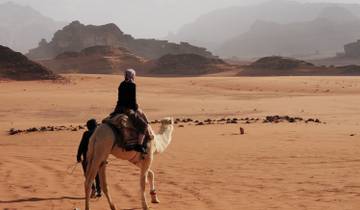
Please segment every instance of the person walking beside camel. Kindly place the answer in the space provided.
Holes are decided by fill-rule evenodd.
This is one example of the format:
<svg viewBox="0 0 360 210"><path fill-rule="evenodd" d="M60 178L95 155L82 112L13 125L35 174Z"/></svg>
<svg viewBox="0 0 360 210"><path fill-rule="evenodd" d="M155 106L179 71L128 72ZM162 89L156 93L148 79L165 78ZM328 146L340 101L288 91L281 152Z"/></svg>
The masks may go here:
<svg viewBox="0 0 360 210"><path fill-rule="evenodd" d="M87 163L87 155L89 140L92 135L97 127L97 123L95 119L90 119L87 123L86 125L88 130L84 132L80 143L78 148L77 157L77 162L80 163L81 161L84 174L86 173ZM91 197L101 197L101 191L99 175L97 175L95 181L96 179L95 184L93 182L92 186L92 190ZM83 157L81 160L81 156Z"/></svg>

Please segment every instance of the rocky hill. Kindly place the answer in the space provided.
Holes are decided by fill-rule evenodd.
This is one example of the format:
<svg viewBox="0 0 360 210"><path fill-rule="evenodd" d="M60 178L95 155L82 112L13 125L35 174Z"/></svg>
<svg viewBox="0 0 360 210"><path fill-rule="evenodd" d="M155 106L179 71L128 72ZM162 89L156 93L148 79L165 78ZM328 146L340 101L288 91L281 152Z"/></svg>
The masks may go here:
<svg viewBox="0 0 360 210"><path fill-rule="evenodd" d="M46 59L53 58L64 52L79 52L84 49L92 46L105 45L115 47L120 47L125 48L137 55L149 59L155 59L167 54L178 54L191 53L200 55L206 57L215 57L205 49L194 46L187 43L183 43L177 44L166 41L151 39L136 39L129 35L124 33L114 24L109 24L98 26L81 24L79 21L75 21L63 28L63 29L56 32L53 38L49 43L44 40L42 40L37 48L30 50L27 56L33 59Z"/></svg>
<svg viewBox="0 0 360 210"><path fill-rule="evenodd" d="M255 69L264 69L283 70L289 70L298 68L302 68L313 67L314 65L308 62L296 59L283 57L277 56L269 56L271 57L267 57L261 58L249 65L250 68Z"/></svg>
<svg viewBox="0 0 360 210"><path fill-rule="evenodd" d="M272 56L259 59L251 64L246 66L244 66L244 70L239 73L239 76L351 76L360 75L360 66L352 65L336 67L332 66L317 66L311 63L304 61L296 59L277 56Z"/></svg>
<svg viewBox="0 0 360 210"><path fill-rule="evenodd" d="M79 52L65 52L60 54L53 59L43 60L39 61L45 66L49 68L58 73L79 73L102 74L108 74L119 73L129 68L135 68L141 73L146 60L142 58L135 55L124 48L119 47L103 46L95 46L86 48Z"/></svg>
<svg viewBox="0 0 360 210"><path fill-rule="evenodd" d="M174 75L178 76L195 75L199 75L231 70L233 67L220 59L214 58L207 58L199 55L193 54L186 54L172 55L168 54L156 60L149 61L146 65L147 72L150 74L163 75Z"/></svg>
<svg viewBox="0 0 360 210"><path fill-rule="evenodd" d="M52 80L62 78L56 75L48 69L37 63L30 60L19 52L16 52L7 47L0 45L0 78L6 79L17 80Z"/></svg>
<svg viewBox="0 0 360 210"><path fill-rule="evenodd" d="M30 49L36 47L42 38L49 39L51 38L55 31L63 27L66 23L55 21L48 17L44 16L37 11L29 7L25 6L21 6L14 3L9 2L7 3L0 4L0 44L11 48L17 51L24 53Z"/></svg>

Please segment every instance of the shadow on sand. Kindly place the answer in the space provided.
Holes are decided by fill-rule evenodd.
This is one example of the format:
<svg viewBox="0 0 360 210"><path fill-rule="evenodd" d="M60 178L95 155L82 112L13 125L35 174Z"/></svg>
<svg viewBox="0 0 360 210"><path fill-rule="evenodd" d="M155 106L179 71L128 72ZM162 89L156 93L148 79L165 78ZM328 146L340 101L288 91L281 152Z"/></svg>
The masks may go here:
<svg viewBox="0 0 360 210"><path fill-rule="evenodd" d="M83 200L86 198L82 197L77 197L65 196L61 196L63 197L59 197L41 198L36 197L26 198L10 200L0 200L0 204L8 204L15 203L30 202L34 202L49 201L66 200ZM121 209L124 210L140 210L143 208L127 208L125 209Z"/></svg>
<svg viewBox="0 0 360 210"><path fill-rule="evenodd" d="M82 200L85 198L83 197L78 197L63 196L61 197L40 198L36 197L29 198L25 198L12 200L8 200L6 201L0 200L0 204L18 203L27 202L33 202L48 201L65 200Z"/></svg>

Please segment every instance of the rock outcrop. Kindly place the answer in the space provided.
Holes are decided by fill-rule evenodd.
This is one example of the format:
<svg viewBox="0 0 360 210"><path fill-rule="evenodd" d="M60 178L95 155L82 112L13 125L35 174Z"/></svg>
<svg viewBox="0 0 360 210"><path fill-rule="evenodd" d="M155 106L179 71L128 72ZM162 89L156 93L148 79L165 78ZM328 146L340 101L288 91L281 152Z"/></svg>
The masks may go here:
<svg viewBox="0 0 360 210"><path fill-rule="evenodd" d="M114 24L108 24L99 26L89 25L82 25L79 21L75 21L56 32L51 42L48 43L44 40L42 40L37 48L30 50L27 56L33 59L51 59L64 52L79 52L84 49L92 46L105 45L115 47L122 47L127 49L137 55L149 59L156 59L167 54L178 54L191 53L200 55L206 57L215 57L204 48L200 48L186 43L177 44L159 40L151 39L136 39L129 35L125 34Z"/></svg>
<svg viewBox="0 0 360 210"><path fill-rule="evenodd" d="M15 80L52 80L62 78L56 75L48 69L37 63L30 60L22 54L14 51L7 47L0 45L0 78Z"/></svg>
<svg viewBox="0 0 360 210"><path fill-rule="evenodd" d="M265 57L259 59L253 63L247 66L245 66L245 70L239 73L242 76L282 76L301 75L305 75L315 70L315 66L312 64L304 61L291 58L287 58L278 56L271 56L269 57Z"/></svg>
<svg viewBox="0 0 360 210"><path fill-rule="evenodd" d="M148 62L147 67L150 74L175 75L198 75L212 73L216 73L216 72L228 70L231 66L220 59L216 58L207 58L199 55L193 54L186 54L172 55L168 54L156 60L151 60L153 61Z"/></svg>
<svg viewBox="0 0 360 210"><path fill-rule="evenodd" d="M283 70L289 70L297 68L308 67L313 67L314 65L305 61L289 58L277 56L272 56L268 57L260 58L249 66L250 68L255 69L264 69Z"/></svg>
<svg viewBox="0 0 360 210"><path fill-rule="evenodd" d="M126 49L121 47L99 46L95 46L86 48L79 52L65 52L60 54L53 59L45 60L40 61L42 64L58 73L79 73L102 74L108 74L119 73L129 68L134 68L141 72L143 65L146 61L146 60L133 54Z"/></svg>

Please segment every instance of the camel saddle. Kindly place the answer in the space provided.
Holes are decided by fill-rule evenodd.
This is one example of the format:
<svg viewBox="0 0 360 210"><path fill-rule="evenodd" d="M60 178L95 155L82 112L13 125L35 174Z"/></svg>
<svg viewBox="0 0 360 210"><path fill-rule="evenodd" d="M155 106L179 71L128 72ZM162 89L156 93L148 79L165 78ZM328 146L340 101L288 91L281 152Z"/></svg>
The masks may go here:
<svg viewBox="0 0 360 210"><path fill-rule="evenodd" d="M116 140L114 146L116 145L126 150L132 150L129 148L133 148L133 146L138 144L138 135L137 130L129 118L126 114L117 114L106 118L101 122L106 124L113 130ZM145 141L144 139L145 144L149 141L150 141L154 138L150 126L145 134Z"/></svg>

